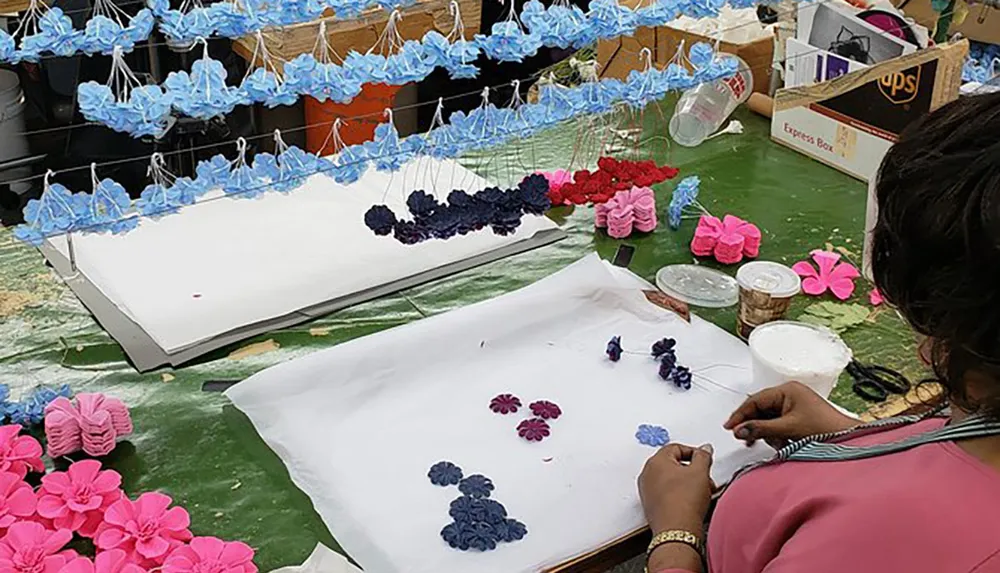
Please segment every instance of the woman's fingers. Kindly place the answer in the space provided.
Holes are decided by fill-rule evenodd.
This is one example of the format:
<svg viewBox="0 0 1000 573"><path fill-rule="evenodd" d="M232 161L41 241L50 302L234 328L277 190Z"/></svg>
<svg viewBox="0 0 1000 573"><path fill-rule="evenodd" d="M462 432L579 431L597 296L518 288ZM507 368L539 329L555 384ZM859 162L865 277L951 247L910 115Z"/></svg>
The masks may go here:
<svg viewBox="0 0 1000 573"><path fill-rule="evenodd" d="M732 430L745 421L763 418L770 418L782 412L785 396L780 386L763 390L751 396L731 414L727 421L723 425L725 429Z"/></svg>

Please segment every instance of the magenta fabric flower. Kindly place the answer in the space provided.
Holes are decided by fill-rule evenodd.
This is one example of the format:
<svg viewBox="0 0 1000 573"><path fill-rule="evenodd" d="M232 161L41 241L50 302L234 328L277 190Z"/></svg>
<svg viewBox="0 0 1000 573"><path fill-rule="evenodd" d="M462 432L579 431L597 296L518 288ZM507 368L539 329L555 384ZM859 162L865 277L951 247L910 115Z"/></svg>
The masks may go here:
<svg viewBox="0 0 1000 573"><path fill-rule="evenodd" d="M125 551L115 549L102 552L92 561L84 557L79 557L69 562L60 569L57 573L148 573L147 570L129 561Z"/></svg>
<svg viewBox="0 0 1000 573"><path fill-rule="evenodd" d="M801 261L793 265L792 269L803 278L802 285L802 290L809 295L821 295L829 289L838 299L843 300L849 299L855 289L854 280L861 275L854 266L848 263L838 263L841 257L838 253L820 250L814 250L811 254L812 260L816 263L816 267L805 261Z"/></svg>
<svg viewBox="0 0 1000 573"><path fill-rule="evenodd" d="M878 306L884 303L884 298L881 294L879 290L876 288L869 293L869 301L872 306Z"/></svg>
<svg viewBox="0 0 1000 573"><path fill-rule="evenodd" d="M70 465L67 472L52 472L42 478L42 485L38 493L38 514L43 518L51 521L55 529L66 529L76 532L85 537L93 537L104 518L105 510L123 497L123 493L120 489L121 477L117 472L110 470L101 471L101 463L95 460L83 460Z"/></svg>
<svg viewBox="0 0 1000 573"><path fill-rule="evenodd" d="M550 190L557 191L561 190L563 186L573 182L573 173L561 169L550 172L536 172L536 174L540 174L544 176L548 182Z"/></svg>
<svg viewBox="0 0 1000 573"><path fill-rule="evenodd" d="M758 227L737 217L726 214L722 220L710 215L702 215L696 228L690 247L691 252L697 256L712 256L719 262L725 264L734 264L739 262L745 257L754 258L758 256L762 236Z"/></svg>
<svg viewBox="0 0 1000 573"><path fill-rule="evenodd" d="M44 465L41 458L42 454L42 448L38 441L27 435L22 436L18 434L23 428L19 425L2 425L0 429L0 471L14 473L21 478L25 477L29 470L35 472L44 472Z"/></svg>
<svg viewBox="0 0 1000 573"><path fill-rule="evenodd" d="M547 420L554 420L561 416L562 412L558 405L549 401L542 400L530 403L529 407L533 414L538 417Z"/></svg>
<svg viewBox="0 0 1000 573"><path fill-rule="evenodd" d="M10 526L31 516L36 512L37 498L33 489L16 474L8 472L0 472L0 536L4 535Z"/></svg>
<svg viewBox="0 0 1000 573"><path fill-rule="evenodd" d="M505 415L511 413L516 413L522 404L518 397L511 394L502 394L493 398L490 403L490 408L493 412Z"/></svg>
<svg viewBox="0 0 1000 573"><path fill-rule="evenodd" d="M517 427L518 435L528 441L540 441L550 435L550 426L546 421L540 418L533 418L522 421Z"/></svg>
<svg viewBox="0 0 1000 573"><path fill-rule="evenodd" d="M100 550L121 549L127 554L130 560L144 567L151 568L162 564L170 552L192 538L192 534L188 529L190 518L186 510L180 507L168 508L172 502L170 496L157 492L146 492L133 501L124 496L107 508L104 518L95 538L96 545Z"/></svg>
<svg viewBox="0 0 1000 573"><path fill-rule="evenodd" d="M63 547L72 539L73 534L67 530L50 531L39 523L28 521L19 521L11 526L4 537L0 541L0 573L57 573L68 562L76 558L74 551L62 551Z"/></svg>
<svg viewBox="0 0 1000 573"><path fill-rule="evenodd" d="M175 550L169 555L162 569L162 573L203 573L207 572L232 573L257 573L258 569L252 562L255 551L243 542L226 542L214 537L195 537L190 543Z"/></svg>

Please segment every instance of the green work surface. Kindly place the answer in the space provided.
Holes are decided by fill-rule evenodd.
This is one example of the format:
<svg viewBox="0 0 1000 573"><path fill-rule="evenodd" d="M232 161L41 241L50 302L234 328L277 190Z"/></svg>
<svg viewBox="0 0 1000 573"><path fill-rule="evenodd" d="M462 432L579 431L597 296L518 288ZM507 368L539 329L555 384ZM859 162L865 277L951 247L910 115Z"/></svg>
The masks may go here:
<svg viewBox="0 0 1000 573"><path fill-rule="evenodd" d="M75 391L102 391L120 397L130 406L137 432L105 461L124 475L124 487L130 495L156 489L166 492L191 512L193 532L246 541L258 551L256 561L263 571L303 561L318 540L336 549L337 545L303 493L292 484L282 464L257 436L249 421L220 394L202 391L202 383L211 380L241 380L264 368L358 337L503 294L542 278L595 249L604 258L612 257L620 243L593 229L593 209L560 207L550 214L569 233L566 241L326 316L300 327L279 330L213 354L185 367L140 374L130 367L119 345L103 331L67 288L53 274L35 249L16 243L8 229L0 232L0 380L10 385L15 398L25 388L40 384L70 384ZM760 258L791 264L828 243L851 251L860 263L866 195L865 185L768 140L768 121L742 110L735 115L746 127L744 134L713 139L692 150L673 145L665 137L666 106L649 108L641 119L646 131L638 158L652 157L680 168L681 174L701 176L701 202L716 216L732 213L757 224L764 234ZM575 154L574 169L596 158L597 133L607 120L593 120L544 132L530 142L484 154L490 161L468 158L467 165L488 175L499 167L531 162L536 169L564 168ZM844 335L857 356L917 375L913 337L894 313L884 310ZM696 221L687 219L677 233L667 228L665 210L673 185L667 182L657 187L661 225L654 233L624 241L637 247L631 269L651 281L660 266L693 262L688 247ZM834 393L834 400L857 413L867 408L843 383ZM733 332L735 309L695 311ZM794 317L815 300L798 296L788 316ZM861 280L855 296L864 305L871 286Z"/></svg>

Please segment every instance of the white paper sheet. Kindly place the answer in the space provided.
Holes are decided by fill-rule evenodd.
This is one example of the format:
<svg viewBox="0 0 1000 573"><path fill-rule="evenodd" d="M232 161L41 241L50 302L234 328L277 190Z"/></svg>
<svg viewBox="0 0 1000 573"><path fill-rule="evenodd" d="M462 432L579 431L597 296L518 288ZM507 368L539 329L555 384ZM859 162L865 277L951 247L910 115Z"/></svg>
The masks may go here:
<svg viewBox="0 0 1000 573"><path fill-rule="evenodd" d="M406 215L405 198L414 189L449 189L460 184L469 189L481 189L489 183L455 162L421 158L391 175L370 169L357 183L344 187L321 175L312 176L302 187L288 194L270 192L253 199L226 198L203 201L157 221L146 220L135 230L123 235L97 234L73 235L73 242L78 269L167 353L173 353L223 333L411 276L527 239L556 225L546 217L526 216L516 233L505 238L486 231L442 241L432 240L413 246L402 245L390 237L377 237L364 226L363 215L372 204L387 203L398 215ZM68 245L64 236L49 241L62 254L68 256Z"/></svg>
<svg viewBox="0 0 1000 573"><path fill-rule="evenodd" d="M636 490L636 478L654 449L637 443L634 434L639 423L667 426L675 441L694 445L713 443L716 455L712 473L717 482L726 482L737 468L771 453L763 444L748 449L720 427L751 385L749 349L736 338L695 316L690 324L647 302L632 280L623 280L593 255L552 276L514 293L355 340L263 371L228 390L227 394L249 417L262 437L286 464L293 480L309 497L338 542L369 573L511 573L535 571L591 551L643 525L644 521ZM528 537L486 553L451 550L439 536L458 489L433 486L426 476L429 466L441 460L453 461L468 474L481 473L491 478L497 488L492 496L528 527ZM557 403L565 413L552 423L552 436L538 444L519 439L515 429L527 410L506 417L489 411L491 397L508 392L518 395L524 404L543 398ZM676 337L678 360L696 373L693 389L684 392L659 379L657 362L647 354L651 343L665 336ZM603 351L611 335L620 335L628 353L617 363L608 362Z"/></svg>

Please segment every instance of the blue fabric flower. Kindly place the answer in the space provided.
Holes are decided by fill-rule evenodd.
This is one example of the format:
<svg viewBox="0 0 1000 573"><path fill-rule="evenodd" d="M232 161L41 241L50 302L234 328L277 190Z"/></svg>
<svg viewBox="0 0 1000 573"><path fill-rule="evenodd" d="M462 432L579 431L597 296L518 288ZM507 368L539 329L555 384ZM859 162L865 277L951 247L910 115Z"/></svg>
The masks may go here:
<svg viewBox="0 0 1000 573"><path fill-rule="evenodd" d="M640 8L636 11L637 25L641 27L657 27L665 25L678 17L679 13L679 3L675 0L657 0L651 4ZM739 0L731 0L735 2Z"/></svg>
<svg viewBox="0 0 1000 573"><path fill-rule="evenodd" d="M88 206L61 184L52 184L47 186L39 199L30 199L23 211L25 223L15 228L14 232L15 238L38 247L46 237L68 231L73 228L78 222L87 217Z"/></svg>
<svg viewBox="0 0 1000 573"><path fill-rule="evenodd" d="M275 181L272 187L279 191L289 191L302 186L307 178L318 172L318 159L316 155L307 152L296 146L290 146L277 156L277 160L281 174L280 181Z"/></svg>
<svg viewBox="0 0 1000 573"><path fill-rule="evenodd" d="M428 473L428 477L433 485L444 486L456 485L461 481L463 476L461 468L451 462L443 461L432 465Z"/></svg>
<svg viewBox="0 0 1000 573"><path fill-rule="evenodd" d="M613 336L607 344L606 351L609 360L616 362L620 360L623 352L621 344L621 336Z"/></svg>
<svg viewBox="0 0 1000 573"><path fill-rule="evenodd" d="M421 225L414 222L402 221L398 221L394 227L393 231L393 235L396 240L405 245L413 245L421 242L427 239L429 235L426 229Z"/></svg>
<svg viewBox="0 0 1000 573"><path fill-rule="evenodd" d="M247 199L255 198L265 193L267 189L267 185L256 175L251 167L245 164L236 167L231 171L222 187L224 193Z"/></svg>
<svg viewBox="0 0 1000 573"><path fill-rule="evenodd" d="M435 67L424 60L424 49L420 42L409 40L404 43L398 53L391 55L385 59L385 83L389 85L404 85L408 83L420 81L427 77Z"/></svg>
<svg viewBox="0 0 1000 573"><path fill-rule="evenodd" d="M4 30L0 30L0 61L5 62L16 63L16 43L12 36Z"/></svg>
<svg viewBox="0 0 1000 573"><path fill-rule="evenodd" d="M472 497L464 495L452 501L449 507L449 514L457 523L469 523L477 521L482 521L486 513L486 509L482 499Z"/></svg>
<svg viewBox="0 0 1000 573"><path fill-rule="evenodd" d="M30 391L14 408L12 404L7 403L8 409L7 413L12 418L12 422L25 426L36 425L43 422L45 408L54 400L59 397L71 398L72 394L69 386L65 384L55 389L44 386L37 387Z"/></svg>
<svg viewBox="0 0 1000 573"><path fill-rule="evenodd" d="M640 424L635 434L636 438L641 444L654 447L661 447L669 443L670 439L669 433L667 429L660 426L644 424Z"/></svg>
<svg viewBox="0 0 1000 573"><path fill-rule="evenodd" d="M593 0L589 7L588 19L590 26L595 32L599 39L612 39L624 36L633 36L637 27L637 17L635 11L619 4L617 0Z"/></svg>
<svg viewBox="0 0 1000 573"><path fill-rule="evenodd" d="M333 161L335 168L332 172L332 176L336 182L344 185L356 182L367 169L369 160L366 149L363 145L353 145L344 148L338 153Z"/></svg>
<svg viewBox="0 0 1000 573"><path fill-rule="evenodd" d="M532 174L521 181L518 186L519 199L522 211L526 214L539 215L543 215L551 206L551 201L548 195L549 189L549 182L543 175L537 174Z"/></svg>
<svg viewBox="0 0 1000 573"><path fill-rule="evenodd" d="M68 57L80 50L83 44L83 34L73 28L72 20L59 7L50 7L38 20L37 25L40 32L34 36L40 37L45 51L49 51L58 56Z"/></svg>
<svg viewBox="0 0 1000 573"><path fill-rule="evenodd" d="M195 182L207 190L222 186L228 179L232 164L233 163L224 156L220 154L213 156L209 161L200 161L196 167L196 177Z"/></svg>
<svg viewBox="0 0 1000 573"><path fill-rule="evenodd" d="M430 217L441 206L433 196L421 190L418 190L411 193L406 202L409 211L417 218L423 218Z"/></svg>
<svg viewBox="0 0 1000 573"><path fill-rule="evenodd" d="M674 384L676 386L685 390L690 389L692 384L692 375L689 369L683 366L676 366L672 373L671 380Z"/></svg>
<svg viewBox="0 0 1000 573"><path fill-rule="evenodd" d="M242 98L246 96L247 92L230 88L226 83L227 73L222 63L207 57L194 61L190 75L185 72L170 72L164 83L170 102L177 111L191 117L206 119L221 115L225 115L232 111Z"/></svg>
<svg viewBox="0 0 1000 573"><path fill-rule="evenodd" d="M457 522L452 522L444 527L440 534L446 543L452 548L467 551L469 546L463 535L463 526L466 524L461 524Z"/></svg>
<svg viewBox="0 0 1000 573"><path fill-rule="evenodd" d="M689 16L696 19L717 17L726 0L680 0L679 11L681 14Z"/></svg>
<svg viewBox="0 0 1000 573"><path fill-rule="evenodd" d="M88 229L98 232L109 231L114 234L124 233L137 227L140 219L128 213L131 207L131 199L123 186L111 179L107 178L100 181L94 189L90 202L90 210L88 219L84 223Z"/></svg>
<svg viewBox="0 0 1000 573"><path fill-rule="evenodd" d="M530 33L525 33L515 21L505 21L492 24L491 35L475 34L475 41L485 54L494 60L510 62L522 62L524 58L534 56L542 45L541 38L537 35Z"/></svg>
<svg viewBox="0 0 1000 573"><path fill-rule="evenodd" d="M373 140L365 143L364 148L368 157L371 159L377 170L387 172L396 171L413 157L413 153L404 151L401 147L397 129L390 123L383 123L376 127Z"/></svg>
<svg viewBox="0 0 1000 573"><path fill-rule="evenodd" d="M494 485L490 479L480 474L474 474L463 478L458 485L459 491L468 496L476 498L486 498L490 497L491 493L494 489Z"/></svg>
<svg viewBox="0 0 1000 573"><path fill-rule="evenodd" d="M700 185L700 178L696 176L690 176L681 180L676 186L672 194L668 209L668 219L669 225L672 229L676 230L680 227L682 215L685 208L696 203Z"/></svg>
<svg viewBox="0 0 1000 573"><path fill-rule="evenodd" d="M468 545L470 549L475 549L481 551L487 551L495 549L499 540L496 530L491 524L480 522L466 525L462 527L462 538L463 544Z"/></svg>
<svg viewBox="0 0 1000 573"><path fill-rule="evenodd" d="M364 217L365 225L377 235L382 236L386 236L392 233L397 222L397 218L391 209L384 205L374 205L366 212Z"/></svg>
<svg viewBox="0 0 1000 573"><path fill-rule="evenodd" d="M516 519L505 519L503 522L494 524L494 529L500 541L511 543L523 539L527 534L527 529L525 525Z"/></svg>
<svg viewBox="0 0 1000 573"><path fill-rule="evenodd" d="M437 67L446 67L451 61L449 54L451 44L445 36L436 30L430 30L425 34L420 42L423 61L429 65Z"/></svg>
<svg viewBox="0 0 1000 573"><path fill-rule="evenodd" d="M240 102L264 103L269 109L282 105L293 105L298 99L298 93L293 91L274 73L261 67L254 70L242 83L240 89Z"/></svg>

